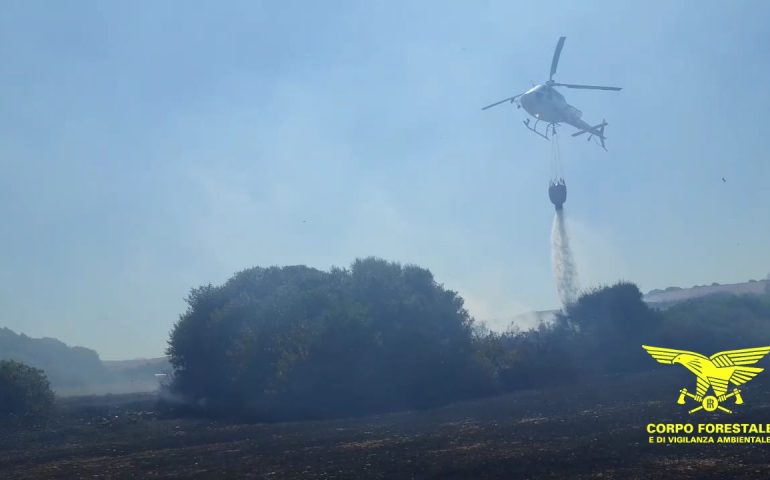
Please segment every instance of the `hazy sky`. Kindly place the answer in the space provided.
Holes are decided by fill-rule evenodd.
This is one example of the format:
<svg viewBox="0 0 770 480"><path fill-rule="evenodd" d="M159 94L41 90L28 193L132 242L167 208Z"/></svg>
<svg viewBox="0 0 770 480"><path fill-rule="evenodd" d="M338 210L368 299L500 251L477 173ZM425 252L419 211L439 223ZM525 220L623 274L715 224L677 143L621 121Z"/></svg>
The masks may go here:
<svg viewBox="0 0 770 480"><path fill-rule="evenodd" d="M557 36L568 36L556 80L622 86L622 93L561 90L591 124L607 119L608 152L563 134L562 153L570 193L566 207L583 287L627 279L644 289L763 278L770 270L770 129L767 122L770 109L770 1L516 2L374 2L183 2L4 2L0 12L0 250L0 324L32 336L50 336L95 349L106 359L161 355L190 287L224 281L234 272L252 266L304 264L323 269L349 265L356 257L372 255L431 268L438 281L461 293L477 319L505 319L527 310L554 308L558 303L550 266L549 238L553 209L547 198L550 146L520 125L526 114L507 105L483 112L479 108L546 79Z"/></svg>

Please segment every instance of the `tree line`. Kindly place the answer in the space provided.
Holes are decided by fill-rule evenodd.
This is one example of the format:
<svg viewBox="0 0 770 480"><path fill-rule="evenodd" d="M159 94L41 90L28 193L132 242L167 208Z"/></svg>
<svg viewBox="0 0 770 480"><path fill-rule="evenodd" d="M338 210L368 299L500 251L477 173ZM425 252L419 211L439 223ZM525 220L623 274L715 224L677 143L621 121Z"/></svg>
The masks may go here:
<svg viewBox="0 0 770 480"><path fill-rule="evenodd" d="M303 266L252 268L237 273L221 286L206 285L190 290L186 309L172 329L167 350L174 372L162 393L163 404L176 414L189 413L254 420L311 419L430 407L455 401L563 382L594 375L635 372L658 367L640 347L649 344L705 353L770 344L770 292L760 296L715 295L683 302L661 312L648 307L636 285L625 282L584 292L574 304L532 330L489 331L471 317L460 295L438 283L428 269L371 258L357 260L348 268L323 271ZM40 417L50 410L53 398L44 372L12 360L0 362L0 418Z"/></svg>
<svg viewBox="0 0 770 480"><path fill-rule="evenodd" d="M524 388L535 388L588 375L639 371L655 367L640 345L654 344L705 352L750 346L760 340L770 342L770 296L758 297L717 296L685 302L661 313L646 306L636 285L625 282L588 291L552 320L530 331L491 332L477 324L465 308L462 297L438 283L428 269L371 258L356 260L349 269L333 269L326 272L303 266L256 268L241 271L221 286L206 285L193 290L187 300L188 308L172 330L168 350L174 370L168 398L182 399L181 408L216 415L233 415L261 420L319 418L425 407Z"/></svg>

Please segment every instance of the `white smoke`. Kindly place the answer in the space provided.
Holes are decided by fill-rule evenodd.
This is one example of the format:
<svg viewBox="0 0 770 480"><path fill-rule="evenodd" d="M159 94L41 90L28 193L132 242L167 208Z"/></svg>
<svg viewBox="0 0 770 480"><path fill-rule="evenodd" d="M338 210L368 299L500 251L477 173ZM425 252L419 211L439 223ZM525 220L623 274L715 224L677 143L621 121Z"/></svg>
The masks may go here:
<svg viewBox="0 0 770 480"><path fill-rule="evenodd" d="M573 303L577 300L579 290L579 286L576 268L565 224L564 210L557 210L555 214L552 226L551 239L551 255L552 267L555 276L557 291L563 307Z"/></svg>

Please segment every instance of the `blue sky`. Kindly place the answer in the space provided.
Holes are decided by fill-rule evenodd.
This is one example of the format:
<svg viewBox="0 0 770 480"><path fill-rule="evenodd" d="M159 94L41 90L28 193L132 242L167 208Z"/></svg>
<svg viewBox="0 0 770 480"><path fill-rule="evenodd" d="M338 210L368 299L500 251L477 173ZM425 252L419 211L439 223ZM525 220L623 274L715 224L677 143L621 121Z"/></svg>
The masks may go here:
<svg viewBox="0 0 770 480"><path fill-rule="evenodd" d="M564 134L561 145L569 192L566 208L583 287L627 279L644 289L761 278L769 272L770 98L770 2L733 2L226 2L4 2L0 18L0 214L4 221L0 243L4 255L0 272L0 324L32 336L49 336L96 349L106 359L160 355L190 287L225 281L233 272L255 265L305 264L324 269L370 255L430 267L439 282L462 293L476 318L499 323L527 310L552 308L558 304L550 266L549 238L553 209L547 198L550 146L523 128L524 113L505 105L482 113L480 107L546 80L557 36L566 35L557 81L623 86L622 93L561 90L591 124L607 118L608 152Z"/></svg>

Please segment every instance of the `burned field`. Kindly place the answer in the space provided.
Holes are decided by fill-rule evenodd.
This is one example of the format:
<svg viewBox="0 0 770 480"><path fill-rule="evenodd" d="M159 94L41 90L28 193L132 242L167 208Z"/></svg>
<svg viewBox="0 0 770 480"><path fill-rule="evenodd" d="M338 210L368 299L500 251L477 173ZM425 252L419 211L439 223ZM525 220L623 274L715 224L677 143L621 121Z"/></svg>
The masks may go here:
<svg viewBox="0 0 770 480"><path fill-rule="evenodd" d="M662 478L767 478L770 474L765 445L649 445L645 425L652 422L736 422L767 423L770 419L770 383L758 381L745 392L746 403L734 415L716 414L691 415L674 401L683 376L661 373L611 377L450 405L442 408L335 420L258 424L167 417L156 412L154 397L146 395L94 397L59 400L58 415L46 425L31 429L4 429L0 441L0 478L258 478L265 479L298 478Z"/></svg>

